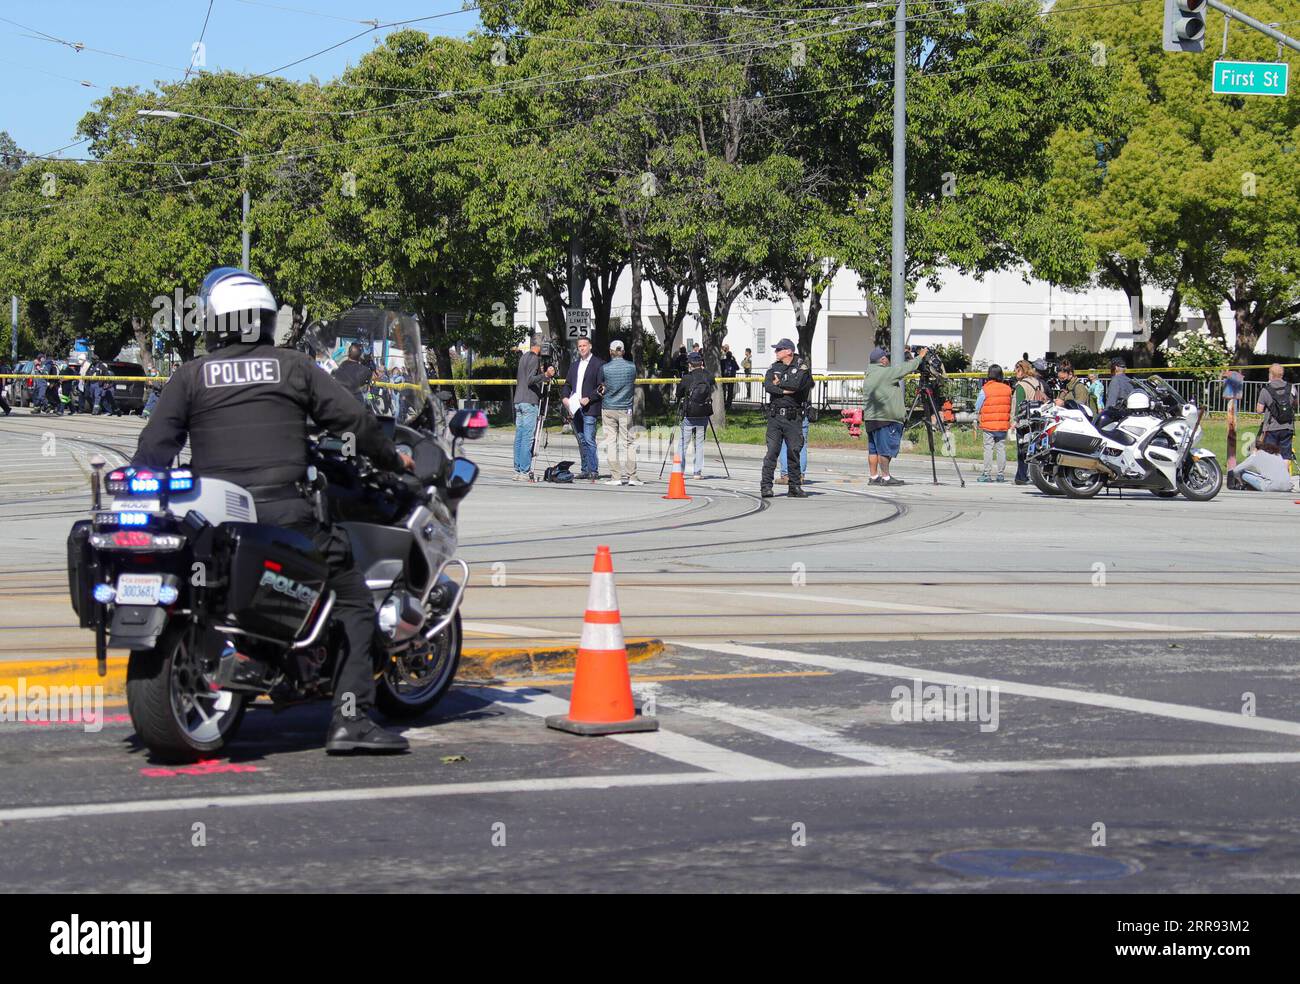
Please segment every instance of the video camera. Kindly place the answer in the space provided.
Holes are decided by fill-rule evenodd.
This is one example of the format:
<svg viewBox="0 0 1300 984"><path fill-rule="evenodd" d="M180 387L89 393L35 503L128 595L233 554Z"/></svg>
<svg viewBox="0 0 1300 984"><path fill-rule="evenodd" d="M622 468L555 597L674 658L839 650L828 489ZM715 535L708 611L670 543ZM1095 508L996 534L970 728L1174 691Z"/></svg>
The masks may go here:
<svg viewBox="0 0 1300 984"><path fill-rule="evenodd" d="M542 371L555 366L554 349L551 339L545 339L540 343L539 362L539 369Z"/></svg>
<svg viewBox="0 0 1300 984"><path fill-rule="evenodd" d="M1035 360L1033 364L1036 370L1046 398L1050 400L1055 399L1061 390L1058 374L1060 370L1059 355L1054 352L1047 352L1042 359Z"/></svg>
<svg viewBox="0 0 1300 984"><path fill-rule="evenodd" d="M935 351L931 350L923 357L919 367L919 371L922 378L928 381L942 381L946 376L946 371L941 358Z"/></svg>
<svg viewBox="0 0 1300 984"><path fill-rule="evenodd" d="M924 381L943 380L947 374L941 358L937 352L931 347L922 359L917 371ZM908 361L916 357L916 348L907 345L904 349L904 359Z"/></svg>

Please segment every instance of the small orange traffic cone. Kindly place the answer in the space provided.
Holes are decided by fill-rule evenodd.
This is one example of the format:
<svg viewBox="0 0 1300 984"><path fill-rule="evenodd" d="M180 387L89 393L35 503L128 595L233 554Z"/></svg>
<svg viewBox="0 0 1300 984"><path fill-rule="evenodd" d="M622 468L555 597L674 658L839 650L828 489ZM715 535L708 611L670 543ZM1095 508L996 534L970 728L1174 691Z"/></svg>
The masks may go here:
<svg viewBox="0 0 1300 984"><path fill-rule="evenodd" d="M616 596L611 556L609 546L597 546L568 714L548 716L545 721L548 727L584 736L658 730L657 718L638 716L632 697L626 650Z"/></svg>
<svg viewBox="0 0 1300 984"><path fill-rule="evenodd" d="M692 499L686 492L682 462L680 454L675 454L673 470L670 477L669 492L661 498L672 500L688 500Z"/></svg>

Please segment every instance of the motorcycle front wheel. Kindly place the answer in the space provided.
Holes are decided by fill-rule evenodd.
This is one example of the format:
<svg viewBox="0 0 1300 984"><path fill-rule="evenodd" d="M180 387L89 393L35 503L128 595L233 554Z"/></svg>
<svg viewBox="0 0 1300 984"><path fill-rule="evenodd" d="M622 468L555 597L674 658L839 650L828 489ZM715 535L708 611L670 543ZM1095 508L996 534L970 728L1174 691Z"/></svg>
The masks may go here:
<svg viewBox="0 0 1300 984"><path fill-rule="evenodd" d="M1056 480L1054 468L1050 474L1037 462L1030 462L1028 466L1028 475L1031 481L1043 494L1051 496L1058 496L1063 494Z"/></svg>
<svg viewBox="0 0 1300 984"><path fill-rule="evenodd" d="M376 682L376 704L380 711L391 718L406 719L417 717L428 711L442 698L453 683L460 661L462 646L461 618L458 611L445 629L430 643L412 648L392 658Z"/></svg>
<svg viewBox="0 0 1300 984"><path fill-rule="evenodd" d="M1219 492L1223 484L1223 473L1215 458L1206 458L1191 463L1178 481L1178 491L1189 500L1201 502L1212 500Z"/></svg>
<svg viewBox="0 0 1300 984"><path fill-rule="evenodd" d="M191 652L186 623L180 622L167 628L153 649L132 651L127 668L127 694L128 710L137 734L156 759L168 763L189 763L218 752L235 736L247 708L243 695L211 689L202 666L202 652Z"/></svg>
<svg viewBox="0 0 1300 984"><path fill-rule="evenodd" d="M1064 468L1057 471L1057 482L1061 489L1067 497L1078 499L1087 499L1095 497L1105 485L1101 474L1089 470L1076 468Z"/></svg>

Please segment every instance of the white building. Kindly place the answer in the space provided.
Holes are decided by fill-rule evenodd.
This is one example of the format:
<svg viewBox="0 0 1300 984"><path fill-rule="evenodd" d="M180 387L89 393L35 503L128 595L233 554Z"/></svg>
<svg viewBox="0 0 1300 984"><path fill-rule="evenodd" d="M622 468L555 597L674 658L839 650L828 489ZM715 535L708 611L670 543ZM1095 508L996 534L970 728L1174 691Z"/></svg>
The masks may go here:
<svg viewBox="0 0 1300 984"><path fill-rule="evenodd" d="M1027 351L1034 358L1048 351L1063 353L1078 345L1091 350L1131 346L1134 335L1128 300L1121 291L1095 288L1080 292L1066 291L1014 271L988 274L981 280L952 271L943 275L939 290L918 284L916 298L907 308L906 334L909 344L960 344L972 360L1009 365ZM858 288L854 271L841 270L824 296L811 354L815 371L861 372L874 342L876 320L872 304ZM753 349L755 367L770 362L770 346L782 337L796 338L795 317L788 299L762 300L743 295L732 308L726 341L739 359L747 347ZM1300 346L1287 327L1275 324L1263 333L1256 350L1300 356ZM536 328L546 328L545 307L525 289L516 302L515 324L529 325L531 311L537 310ZM647 282L643 289L642 317L663 344L664 326L650 292L657 289ZM669 343L674 348L702 339L693 295L681 333ZM626 317L630 309L630 276L625 274L617 286L612 315ZM1147 307L1165 307L1169 296L1148 288L1143 295ZM1199 310L1183 307L1182 319L1189 327L1202 328L1204 320ZM1225 305L1220 314L1230 348L1235 342L1231 311Z"/></svg>

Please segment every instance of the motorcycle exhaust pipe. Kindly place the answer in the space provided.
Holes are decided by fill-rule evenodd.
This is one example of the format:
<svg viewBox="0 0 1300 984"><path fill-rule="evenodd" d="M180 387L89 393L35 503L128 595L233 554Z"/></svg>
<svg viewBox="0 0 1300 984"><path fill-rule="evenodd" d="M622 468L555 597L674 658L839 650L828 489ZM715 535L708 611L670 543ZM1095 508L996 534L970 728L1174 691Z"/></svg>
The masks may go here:
<svg viewBox="0 0 1300 984"><path fill-rule="evenodd" d="M1108 475L1114 475L1119 474L1106 463L1096 458L1065 453L1057 455L1056 463L1057 467L1075 468L1098 472Z"/></svg>

